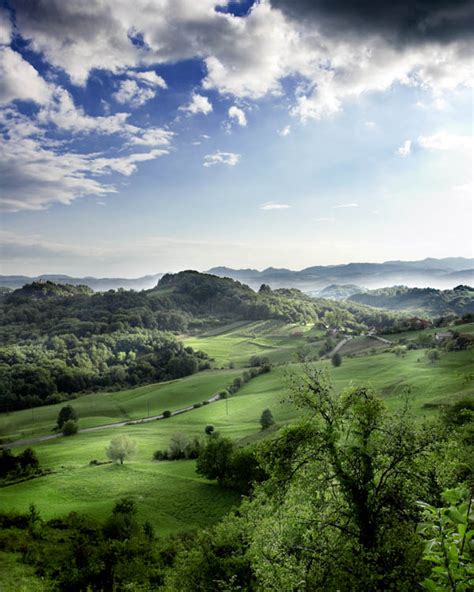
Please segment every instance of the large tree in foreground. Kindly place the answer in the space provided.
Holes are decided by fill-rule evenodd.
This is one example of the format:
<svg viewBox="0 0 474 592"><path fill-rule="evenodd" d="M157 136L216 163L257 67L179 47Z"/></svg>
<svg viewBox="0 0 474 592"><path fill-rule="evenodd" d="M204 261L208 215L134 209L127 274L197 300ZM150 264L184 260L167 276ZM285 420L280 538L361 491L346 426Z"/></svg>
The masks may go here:
<svg viewBox="0 0 474 592"><path fill-rule="evenodd" d="M184 581L189 589L204 590L199 579L211 565L216 578L207 582L209 588L304 592L379 592L383 590L411 592L429 575L430 568L423 560L423 545L415 529L421 517L418 498L434 503L440 491L434 474L436 437L431 428L420 427L412 422L407 411L389 413L381 400L367 387L357 387L336 394L325 375L312 366L307 366L303 372L292 377L290 399L300 411L300 420L280 429L275 436L260 443L257 458L267 479L253 489L253 498L243 502L237 515L227 520L225 532L215 529L207 541L178 557L170 590L182 590Z"/></svg>
<svg viewBox="0 0 474 592"><path fill-rule="evenodd" d="M299 422L281 430L278 437L264 444L261 461L270 478L248 508L248 534L254 569L260 574L262 589L367 591L396 589L400 591L413 589L422 578L421 546L415 530L419 513L415 499L433 499L428 458L434 439L429 429L419 429L411 420L407 412L388 414L382 400L366 387L351 388L339 394L334 391L326 376L309 365L303 374L293 377L291 399L304 415Z"/></svg>
<svg viewBox="0 0 474 592"><path fill-rule="evenodd" d="M109 445L106 449L106 454L109 459L115 462L119 461L121 465L125 460L130 458L136 451L136 442L132 440L127 436L122 435L116 437L111 440Z"/></svg>

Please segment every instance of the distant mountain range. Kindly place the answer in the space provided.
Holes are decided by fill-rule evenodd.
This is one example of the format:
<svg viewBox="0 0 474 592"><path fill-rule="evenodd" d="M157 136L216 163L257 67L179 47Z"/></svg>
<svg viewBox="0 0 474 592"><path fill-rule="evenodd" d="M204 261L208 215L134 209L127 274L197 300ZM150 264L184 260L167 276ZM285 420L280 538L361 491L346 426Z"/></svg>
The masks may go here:
<svg viewBox="0 0 474 592"><path fill-rule="evenodd" d="M428 258L420 261L389 261L382 263L355 263L327 266L315 266L306 268L300 271L285 269L268 268L262 271L251 269L233 269L225 267L217 267L210 269L208 273L237 280L256 289L263 283L268 284L273 288L288 287L294 287L306 292L317 292L331 285L354 284L359 287L371 289L402 284L409 287L431 287L441 289L447 289L452 288L459 284L474 284L474 259L470 258L452 257L441 259Z"/></svg>
<svg viewBox="0 0 474 592"><path fill-rule="evenodd" d="M420 261L388 261L384 263L355 263L327 266L312 266L299 271L290 270L285 268L268 268L262 271L254 269L234 269L226 267L214 267L206 272L221 277L228 277L257 289L264 283L274 288L293 288L327 297L343 298L365 289L372 289L396 285L404 285L410 287L431 287L439 289L450 289L460 284L474 285L474 259L453 257L441 259L428 258ZM96 291L106 291L112 289L132 289L136 291L153 288L164 274L160 273L136 278L117 278L73 277L66 275L47 274L34 277L22 276L0 276L0 288L17 289L34 281L44 280L62 284L85 285ZM320 294L326 287L328 294Z"/></svg>
<svg viewBox="0 0 474 592"><path fill-rule="evenodd" d="M129 290L132 289L137 291L154 288L157 284L159 280L164 274L159 274L149 275L137 278L105 278L85 277L79 278L66 275L60 275L48 274L32 277L17 275L19 276L0 276L0 287L12 289L17 289L33 282L42 281L50 281L58 284L81 285L85 285L96 291L107 291L112 289L116 290L120 288Z"/></svg>

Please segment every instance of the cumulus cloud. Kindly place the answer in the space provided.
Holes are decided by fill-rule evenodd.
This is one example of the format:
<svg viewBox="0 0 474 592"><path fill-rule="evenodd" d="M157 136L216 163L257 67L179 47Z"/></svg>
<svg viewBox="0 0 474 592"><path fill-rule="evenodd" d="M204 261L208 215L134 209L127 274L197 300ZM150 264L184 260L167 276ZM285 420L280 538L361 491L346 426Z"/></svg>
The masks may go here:
<svg viewBox="0 0 474 592"><path fill-rule="evenodd" d="M214 166L220 164L224 164L230 166L234 166L238 164L241 158L240 154L233 153L229 152L225 152L217 151L216 153L212 154L205 155L203 165L205 167L209 167Z"/></svg>
<svg viewBox="0 0 474 592"><path fill-rule="evenodd" d="M319 1L260 0L243 18L215 10L216 0L190 0L150 2L146 0L114 0L113 10L100 0L83 3L60 2L56 0L12 0L18 28L34 50L41 52L50 63L65 70L75 84L84 84L91 70L97 68L119 73L131 68L195 58L203 60L207 71L202 87L240 98L257 99L270 94L282 95L282 81L290 75L300 79L292 111L293 115L303 120L321 118L338 113L346 101L355 100L364 93L385 91L395 84L415 85L438 96L470 82L471 54L469 42L463 31L467 30L471 13L467 0L424 0L414 3L366 2L363 9L347 0ZM401 32L403 26L416 31L419 42L413 45L393 42L395 38L411 38L407 31ZM192 102L190 112L210 112L207 102L199 107Z"/></svg>
<svg viewBox="0 0 474 592"><path fill-rule="evenodd" d="M411 154L412 142L412 141L408 139L403 142L403 143L397 150L397 154L402 157L406 157L410 155Z"/></svg>
<svg viewBox="0 0 474 592"><path fill-rule="evenodd" d="M241 126L245 126L247 125L247 121L245 112L241 109L235 106L231 106L228 111L228 116L229 114L230 119L234 119Z"/></svg>
<svg viewBox="0 0 474 592"><path fill-rule="evenodd" d="M138 107L143 105L147 102L155 97L156 93L154 89L147 87L140 87L135 80L125 80L121 82L118 91L112 95L118 103L131 105L133 107Z"/></svg>
<svg viewBox="0 0 474 592"><path fill-rule="evenodd" d="M366 0L362 3L356 3L351 0L272 0L272 5L280 9L295 19L315 22L330 34L347 34L364 35L368 33L375 33L398 45L418 44L428 40L444 43L457 39L469 36L472 32L474 24L474 8L471 0L417 0L417 2L394 2L390 0Z"/></svg>
<svg viewBox="0 0 474 592"><path fill-rule="evenodd" d="M201 113L205 115L209 114L213 109L212 105L207 97L196 93L194 93L191 100L189 104L180 107L180 110L187 112L194 115Z"/></svg>
<svg viewBox="0 0 474 592"><path fill-rule="evenodd" d="M279 203L270 201L265 203L260 206L260 209L265 211L272 210L282 210L289 209L291 206L287 204Z"/></svg>
<svg viewBox="0 0 474 592"><path fill-rule="evenodd" d="M40 76L35 68L31 65L17 52L8 47L0 47L0 102L5 104L15 100L33 101L40 104L46 103L50 99L52 92L52 87Z"/></svg>

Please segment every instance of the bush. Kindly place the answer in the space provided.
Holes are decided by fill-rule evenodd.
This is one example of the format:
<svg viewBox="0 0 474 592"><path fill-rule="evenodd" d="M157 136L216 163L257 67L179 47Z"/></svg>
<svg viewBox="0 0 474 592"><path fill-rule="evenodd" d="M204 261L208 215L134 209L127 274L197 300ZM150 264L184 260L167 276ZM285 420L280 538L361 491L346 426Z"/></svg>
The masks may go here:
<svg viewBox="0 0 474 592"><path fill-rule="evenodd" d="M266 429L272 426L275 422L272 414L270 410L268 408L263 411L260 419L260 423L262 428L262 430Z"/></svg>
<svg viewBox="0 0 474 592"><path fill-rule="evenodd" d="M167 460L168 460L168 455L167 451L157 450L153 453L153 459L158 461Z"/></svg>
<svg viewBox="0 0 474 592"><path fill-rule="evenodd" d="M202 407L203 403L199 402L198 403L194 403L193 406L194 409Z"/></svg>
<svg viewBox="0 0 474 592"><path fill-rule="evenodd" d="M208 400L204 400L202 403L202 405L208 405L210 402Z"/></svg>
<svg viewBox="0 0 474 592"><path fill-rule="evenodd" d="M215 430L215 427L212 425L207 425L204 430L204 432L208 435L212 435Z"/></svg>
<svg viewBox="0 0 474 592"><path fill-rule="evenodd" d="M162 415L163 415L164 418L167 418L171 417L171 411L167 410L165 410Z"/></svg>
<svg viewBox="0 0 474 592"><path fill-rule="evenodd" d="M76 422L72 420L69 420L64 423L62 430L63 435L66 436L71 436L76 434L78 430L78 427Z"/></svg>
<svg viewBox="0 0 474 592"><path fill-rule="evenodd" d="M335 353L334 353L331 359L331 362L334 367L338 367L341 366L342 362L342 356L337 352Z"/></svg>

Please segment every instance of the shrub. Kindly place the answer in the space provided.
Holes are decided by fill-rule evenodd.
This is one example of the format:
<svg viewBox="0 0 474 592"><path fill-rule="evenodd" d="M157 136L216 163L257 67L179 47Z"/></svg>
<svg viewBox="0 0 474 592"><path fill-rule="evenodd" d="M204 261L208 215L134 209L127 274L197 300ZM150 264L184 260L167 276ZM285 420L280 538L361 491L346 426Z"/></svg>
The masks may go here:
<svg viewBox="0 0 474 592"><path fill-rule="evenodd" d="M167 460L168 460L168 455L167 451L157 450L153 453L153 459L158 461Z"/></svg>
<svg viewBox="0 0 474 592"><path fill-rule="evenodd" d="M199 402L198 403L194 403L193 406L194 409L202 407L203 403Z"/></svg>
<svg viewBox="0 0 474 592"><path fill-rule="evenodd" d="M78 429L77 423L73 420L69 420L64 423L64 424L62 428L62 432L64 436L71 436L77 433Z"/></svg>
<svg viewBox="0 0 474 592"><path fill-rule="evenodd" d="M207 425L204 430L204 432L208 435L212 435L215 430L215 427L212 425Z"/></svg>
<svg viewBox="0 0 474 592"><path fill-rule="evenodd" d="M335 353L334 353L331 359L331 362L334 367L338 367L341 366L342 362L342 356L337 352Z"/></svg>
<svg viewBox="0 0 474 592"><path fill-rule="evenodd" d="M167 418L171 417L171 411L167 410L165 410L162 415L163 415L164 418Z"/></svg>

